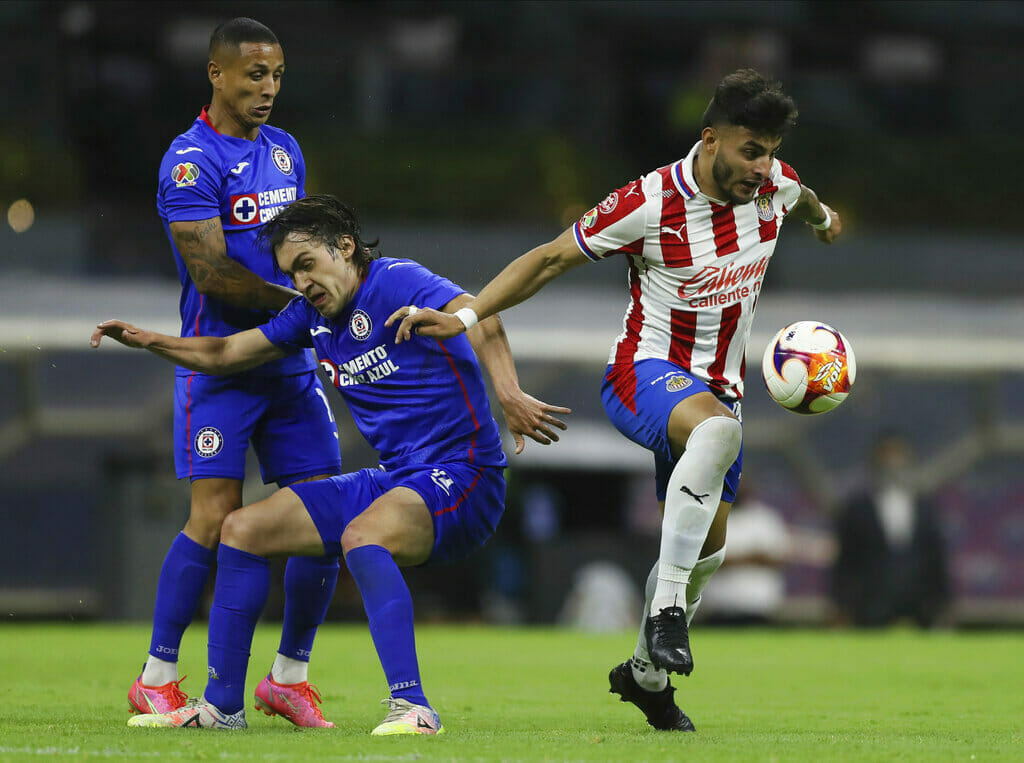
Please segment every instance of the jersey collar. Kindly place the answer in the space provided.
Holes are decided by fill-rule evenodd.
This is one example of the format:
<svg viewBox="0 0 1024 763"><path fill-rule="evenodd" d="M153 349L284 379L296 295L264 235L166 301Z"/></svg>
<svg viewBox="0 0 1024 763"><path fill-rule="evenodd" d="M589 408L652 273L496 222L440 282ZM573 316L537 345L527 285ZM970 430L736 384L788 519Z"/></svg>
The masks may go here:
<svg viewBox="0 0 1024 763"><path fill-rule="evenodd" d="M202 121L211 129L216 133L220 136L220 134L213 125L208 115L209 103L202 108L202 109L197 119Z"/></svg>

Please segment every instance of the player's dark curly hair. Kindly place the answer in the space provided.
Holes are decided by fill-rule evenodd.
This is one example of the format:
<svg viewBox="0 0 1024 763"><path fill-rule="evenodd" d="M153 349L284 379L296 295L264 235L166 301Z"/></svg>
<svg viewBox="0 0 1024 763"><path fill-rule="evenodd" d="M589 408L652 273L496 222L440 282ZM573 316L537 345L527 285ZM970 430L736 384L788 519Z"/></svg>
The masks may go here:
<svg viewBox="0 0 1024 763"><path fill-rule="evenodd" d="M768 79L753 69L740 69L724 77L717 86L714 95L703 116L702 127L717 126L726 124L747 127L754 133L782 137L796 122L798 112L794 101L782 91L781 83Z"/></svg>
<svg viewBox="0 0 1024 763"><path fill-rule="evenodd" d="M209 53L211 60L216 50L220 48L229 46L238 49L242 43L265 43L273 45L280 44L275 34L265 25L253 19L246 17L238 17L222 23L215 28L211 35L209 43Z"/></svg>
<svg viewBox="0 0 1024 763"><path fill-rule="evenodd" d="M356 247L352 259L361 274L365 274L370 262L381 256L376 248L380 240L368 242L361 239L359 219L353 209L332 195L321 194L308 196L286 206L281 213L263 225L259 235L260 243L267 245L273 255L289 234L297 234L314 243L326 245L332 254L336 253L339 240L344 236L351 237Z"/></svg>

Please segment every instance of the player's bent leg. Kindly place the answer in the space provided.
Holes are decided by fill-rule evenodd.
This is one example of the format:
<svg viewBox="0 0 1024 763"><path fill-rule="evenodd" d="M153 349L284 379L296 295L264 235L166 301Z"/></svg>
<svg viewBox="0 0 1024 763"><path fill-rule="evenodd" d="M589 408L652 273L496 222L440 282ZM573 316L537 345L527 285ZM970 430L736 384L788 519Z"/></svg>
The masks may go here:
<svg viewBox="0 0 1024 763"><path fill-rule="evenodd" d="M267 554L323 553L322 541L303 504L293 492L287 489L279 491L267 499L232 513L224 522L217 560L218 569L213 606L210 613L208 651L209 679L202 699L227 718L244 719L244 687L253 632L269 592L270 568Z"/></svg>
<svg viewBox="0 0 1024 763"><path fill-rule="evenodd" d="M434 542L434 528L430 513L422 497L415 491L406 487L395 487L381 496L348 523L341 538L342 548L347 557L350 551L361 546L376 545L385 548L399 566L412 566L421 564L429 558Z"/></svg>
<svg viewBox="0 0 1024 763"><path fill-rule="evenodd" d="M150 649L141 674L130 689L129 704L132 712L144 713L165 712L183 707L187 696L181 690L177 667L178 653L182 636L197 611L212 564L223 518L241 505L241 481L227 478L208 478L192 481L190 515L184 529L175 539L165 558L158 581Z"/></svg>
<svg viewBox="0 0 1024 763"><path fill-rule="evenodd" d="M269 715L279 715L300 727L334 727L323 716L320 708L321 698L317 688L308 682L308 663L316 630L323 621L337 582L339 567L337 556L326 556L320 533L301 500L290 488L284 488L266 499L236 512L225 521L222 537L224 545L262 558L293 553L303 555L290 557L285 574L286 604L281 644L270 673L258 685L255 692L255 708Z"/></svg>
<svg viewBox="0 0 1024 763"><path fill-rule="evenodd" d="M658 582L646 625L648 651L655 666L687 675L693 670L693 660L690 651L685 607L687 584L718 510L726 473L739 456L742 440L742 428L739 422L708 393L701 393L680 403L676 408L682 414L677 418L692 419L693 411L708 407L702 397L710 398L726 413L713 415L697 423L690 432L685 447L668 480L659 561Z"/></svg>
<svg viewBox="0 0 1024 763"><path fill-rule="evenodd" d="M412 598L398 565L420 564L429 558L434 540L432 517L422 497L410 488L396 487L381 495L363 512L349 522L341 538L347 564L360 591L368 618L370 632L389 686L389 714L372 733L376 735L441 733L440 719L429 705L422 688L416 652Z"/></svg>
<svg viewBox="0 0 1024 763"><path fill-rule="evenodd" d="M283 488L263 500L240 509L227 517L222 525L221 544L262 557L290 555L324 556L325 550L320 533L301 499L289 488Z"/></svg>

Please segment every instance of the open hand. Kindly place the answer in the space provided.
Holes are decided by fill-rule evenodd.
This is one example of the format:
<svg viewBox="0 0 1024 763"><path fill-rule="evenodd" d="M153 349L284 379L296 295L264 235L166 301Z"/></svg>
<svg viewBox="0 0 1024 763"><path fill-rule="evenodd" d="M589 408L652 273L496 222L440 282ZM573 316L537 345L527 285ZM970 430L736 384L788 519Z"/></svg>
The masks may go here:
<svg viewBox="0 0 1024 763"><path fill-rule="evenodd" d="M102 338L107 336L129 347L138 348L144 348L148 346L151 336L151 332L145 331L123 321L112 319L98 324L91 337L90 344L94 348L99 346Z"/></svg>
<svg viewBox="0 0 1024 763"><path fill-rule="evenodd" d="M519 389L513 396L501 401L502 408L507 425L515 443L515 451L517 455L523 452L525 445L524 436L544 445L560 440L554 429L567 430L567 425L552 414L572 414L571 408L551 405L536 399Z"/></svg>

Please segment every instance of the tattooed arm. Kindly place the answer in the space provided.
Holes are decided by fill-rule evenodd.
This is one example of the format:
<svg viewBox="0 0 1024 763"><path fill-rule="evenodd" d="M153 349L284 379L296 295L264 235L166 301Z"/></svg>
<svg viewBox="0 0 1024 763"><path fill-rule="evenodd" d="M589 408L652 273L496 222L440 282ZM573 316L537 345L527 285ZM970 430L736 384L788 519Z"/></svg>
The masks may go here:
<svg viewBox="0 0 1024 763"><path fill-rule="evenodd" d="M220 218L216 217L207 220L170 223L170 230L190 276L200 294L214 297L235 306L256 309L281 310L297 293L287 288L266 282L262 278L227 256L224 234Z"/></svg>

